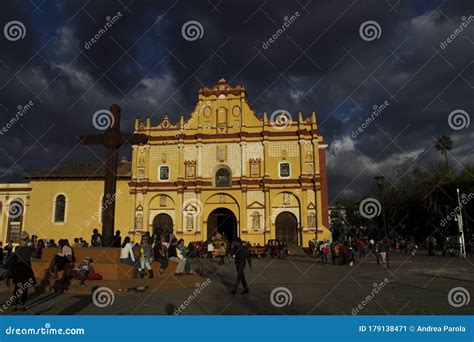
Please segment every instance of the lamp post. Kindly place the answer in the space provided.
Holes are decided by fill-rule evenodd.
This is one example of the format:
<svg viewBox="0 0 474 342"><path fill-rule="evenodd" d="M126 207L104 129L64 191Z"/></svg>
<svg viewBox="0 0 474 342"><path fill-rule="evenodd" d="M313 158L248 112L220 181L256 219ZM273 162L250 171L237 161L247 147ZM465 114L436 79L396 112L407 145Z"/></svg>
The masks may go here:
<svg viewBox="0 0 474 342"><path fill-rule="evenodd" d="M387 237L387 229L386 225L385 212L383 196L383 191L385 183L385 177L383 176L376 176L374 178L377 184L379 191L381 202L382 210L383 224L385 236L386 239Z"/></svg>
<svg viewBox="0 0 474 342"><path fill-rule="evenodd" d="M458 203L459 213L457 213L457 218L458 228L460 236L459 240L460 248L460 252L462 256L466 257L466 252L465 239L463 226L462 207L461 201L460 198L460 192L458 187L457 190L457 197Z"/></svg>

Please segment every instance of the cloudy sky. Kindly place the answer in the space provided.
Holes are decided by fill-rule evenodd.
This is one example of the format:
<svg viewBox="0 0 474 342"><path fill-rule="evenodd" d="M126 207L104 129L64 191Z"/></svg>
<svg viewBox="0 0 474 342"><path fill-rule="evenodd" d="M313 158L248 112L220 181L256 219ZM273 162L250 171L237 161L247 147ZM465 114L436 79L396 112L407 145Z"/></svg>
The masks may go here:
<svg viewBox="0 0 474 342"><path fill-rule="evenodd" d="M328 143L329 190L332 201L366 192L376 175L394 176L395 171L410 157L420 165L431 167L442 161L441 156L434 148L434 139L441 134L449 135L455 143L449 157L451 165L457 168L474 163L473 146L474 124L469 121L473 117L474 73L474 1L355 0L239 1L141 1L137 0L85 1L17 1L2 2L0 48L0 182L19 180L26 172L74 161L99 161L104 151L78 145L76 135L95 132L91 122L94 112L117 102L122 108L122 130L131 130L134 118L151 116L155 124L168 112L172 121L194 109L197 89L204 85L213 85L222 76L232 84L245 84L250 104L260 114L284 108L292 113L316 111L321 132ZM12 125L7 125L18 110L31 101L34 105ZM114 21L95 43L90 41L107 23L107 18ZM182 29L191 20L198 30L197 37ZM369 118L374 119L367 126L362 124Z"/></svg>

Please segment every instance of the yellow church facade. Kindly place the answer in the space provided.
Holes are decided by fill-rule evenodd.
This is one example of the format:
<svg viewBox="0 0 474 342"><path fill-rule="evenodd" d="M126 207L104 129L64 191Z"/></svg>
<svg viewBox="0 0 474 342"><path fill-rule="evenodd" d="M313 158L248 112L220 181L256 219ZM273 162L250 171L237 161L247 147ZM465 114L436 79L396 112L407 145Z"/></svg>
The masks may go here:
<svg viewBox="0 0 474 342"><path fill-rule="evenodd" d="M325 150L327 146L319 132L315 112L304 119L302 113L292 114L284 110L277 110L260 118L248 105L246 90L243 86L231 86L223 79L214 86L199 89L197 106L187 118L181 117L178 122L171 123L167 115L158 123L135 121L134 132L148 135L148 144L132 146L132 161L122 160L119 164L117 185L115 227L136 240L146 231L152 232L156 229L172 229L176 236L187 241L205 241L218 232L231 240L237 237L249 242L263 244L272 239L284 240L289 244L307 246L310 239L331 239L328 221L327 182ZM95 164L77 163L58 167L52 170L32 174L22 190L10 185L18 194L0 185L0 199L2 206L1 234L4 242L17 235L18 227L11 228L10 206L16 195L23 206L20 227L42 238L52 239L82 237L89 239L93 228L100 228L102 208L112 199L103 197L103 167Z"/></svg>

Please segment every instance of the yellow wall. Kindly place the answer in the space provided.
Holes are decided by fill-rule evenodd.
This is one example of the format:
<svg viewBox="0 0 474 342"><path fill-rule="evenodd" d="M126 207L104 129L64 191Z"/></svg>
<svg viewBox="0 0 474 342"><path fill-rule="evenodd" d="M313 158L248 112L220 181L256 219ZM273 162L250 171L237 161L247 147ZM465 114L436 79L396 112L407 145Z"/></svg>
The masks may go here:
<svg viewBox="0 0 474 342"><path fill-rule="evenodd" d="M30 235L34 234L42 238L53 239L68 238L71 242L74 237L82 237L89 242L93 228L101 228L99 213L103 191L103 181L99 180L34 180L30 183L32 188L27 206L26 215L24 226ZM116 228L121 230L123 234L128 232L133 226L131 219L131 207L129 187L126 181L119 181L117 185L117 193L116 216L115 222ZM66 195L66 215L64 223L54 223L54 199L59 194Z"/></svg>

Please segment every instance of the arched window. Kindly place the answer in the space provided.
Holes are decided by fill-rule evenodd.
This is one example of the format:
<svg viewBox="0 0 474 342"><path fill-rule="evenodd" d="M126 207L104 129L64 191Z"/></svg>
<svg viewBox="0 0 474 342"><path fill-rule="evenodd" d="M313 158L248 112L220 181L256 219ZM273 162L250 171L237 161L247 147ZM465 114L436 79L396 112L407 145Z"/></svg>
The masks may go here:
<svg viewBox="0 0 474 342"><path fill-rule="evenodd" d="M215 183L216 187L231 187L231 175L230 171L226 168L221 168L217 170L215 177Z"/></svg>
<svg viewBox="0 0 474 342"><path fill-rule="evenodd" d="M57 223L63 223L65 220L66 201L66 197L61 194L56 197L55 202L55 207L54 222Z"/></svg>

